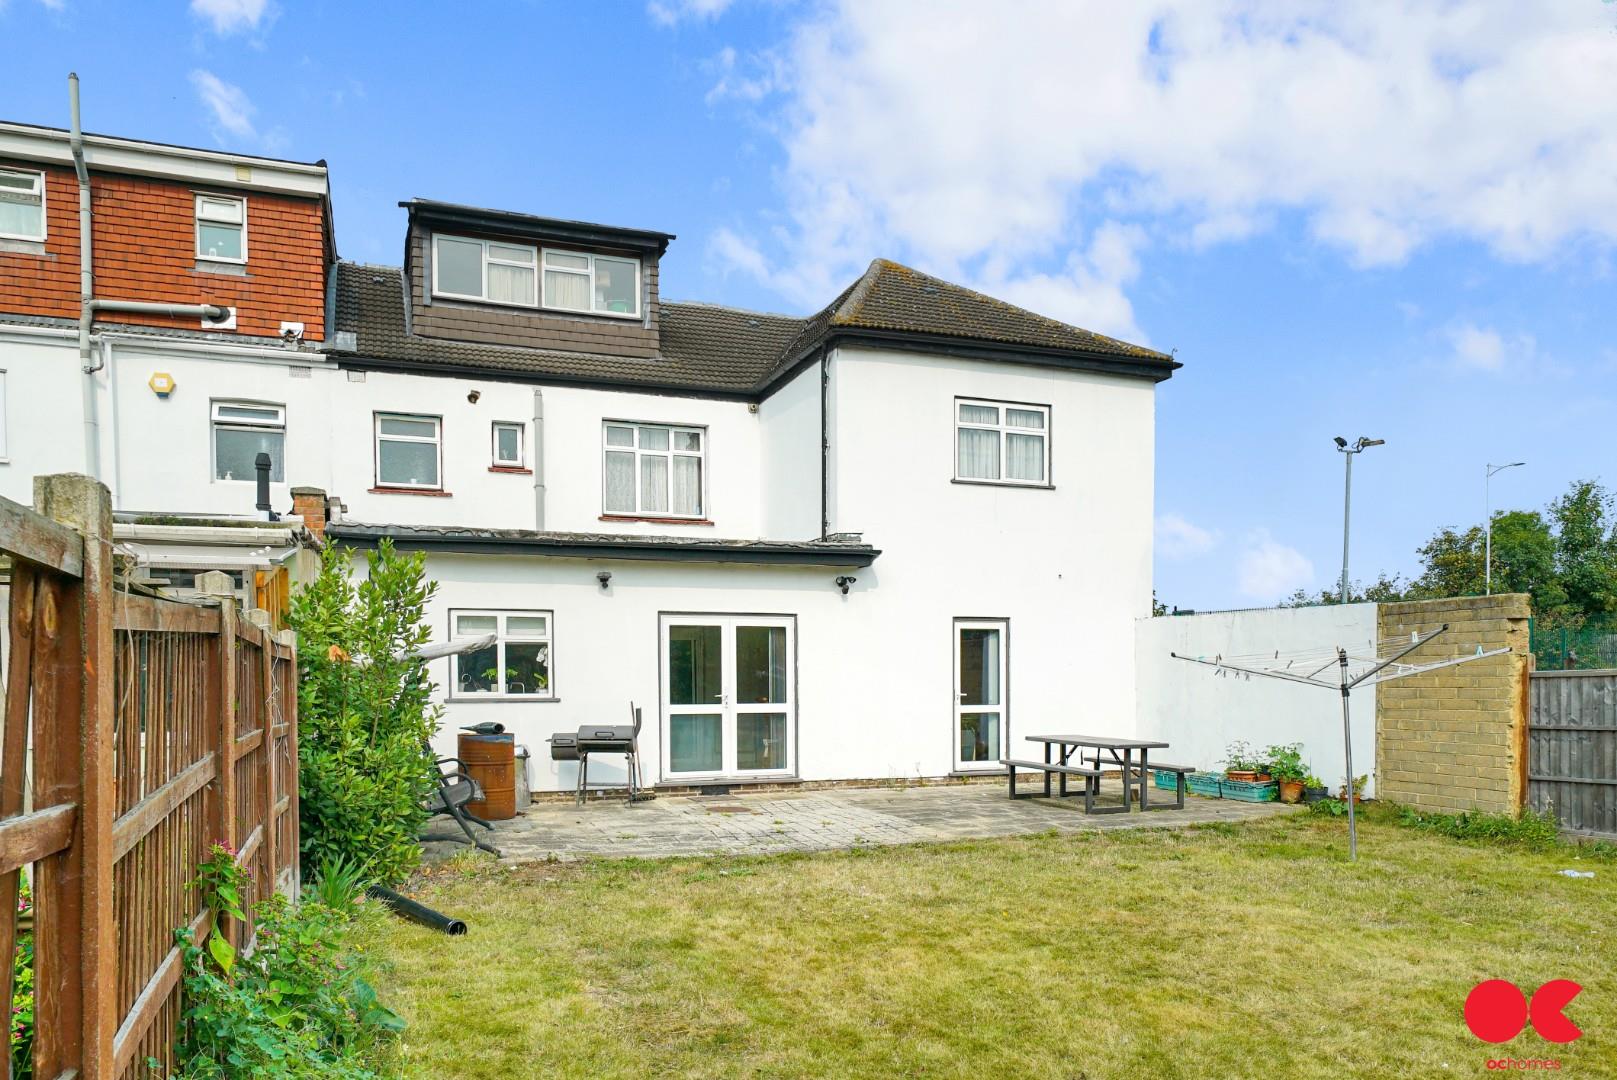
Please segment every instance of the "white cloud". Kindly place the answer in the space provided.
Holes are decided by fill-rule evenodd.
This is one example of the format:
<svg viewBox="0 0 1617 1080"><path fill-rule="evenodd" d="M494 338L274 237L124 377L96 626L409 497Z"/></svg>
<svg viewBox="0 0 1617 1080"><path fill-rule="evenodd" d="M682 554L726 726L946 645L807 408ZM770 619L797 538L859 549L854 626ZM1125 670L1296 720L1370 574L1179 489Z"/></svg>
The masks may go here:
<svg viewBox="0 0 1617 1080"><path fill-rule="evenodd" d="M257 141L258 137L253 121L255 107L240 87L222 80L210 72L200 69L192 71L190 78L197 95L208 111L216 136L226 133L242 139Z"/></svg>
<svg viewBox="0 0 1617 1080"><path fill-rule="evenodd" d="M777 50L781 63L769 86L714 95L772 101L786 159L781 175L786 224L743 228L774 272L768 284L807 307L822 303L880 253L956 280L1009 287L1033 306L1128 325L1126 290L1151 246L1204 246L1239 239L1293 217L1355 267L1397 263L1434 239L1476 240L1508 259L1549 259L1590 238L1603 249L1617 239L1617 34L1601 5L1523 5L1510 0L1343 4L1322 0L1149 0L1136 4L1025 0L986 7L971 0L845 0L811 8ZM1100 229L1141 228L1125 246L1132 266L1109 263L1096 247Z"/></svg>
<svg viewBox="0 0 1617 1080"><path fill-rule="evenodd" d="M647 6L648 13L659 24L671 26L685 20L705 20L716 19L730 7L733 0L650 0Z"/></svg>
<svg viewBox="0 0 1617 1080"><path fill-rule="evenodd" d="M241 32L256 31L273 19L276 12L268 0L191 0L190 7L192 15L209 23L214 33L225 36Z"/></svg>
<svg viewBox="0 0 1617 1080"><path fill-rule="evenodd" d="M1155 546L1158 553L1166 558L1175 560L1189 558L1207 552L1218 543L1219 533L1199 527L1178 514L1169 513L1158 516L1155 521Z"/></svg>
<svg viewBox="0 0 1617 1080"><path fill-rule="evenodd" d="M724 100L755 102L763 99L775 90L780 81L780 66L778 58L768 53L756 54L742 59L733 47L725 46L706 66L717 78L704 97L706 104L712 105Z"/></svg>
<svg viewBox="0 0 1617 1080"><path fill-rule="evenodd" d="M1276 541L1266 529L1259 529L1249 536L1238 566L1238 582L1241 592L1247 596L1268 603L1277 602L1295 590L1309 586L1315 577L1312 562L1294 548Z"/></svg>
<svg viewBox="0 0 1617 1080"><path fill-rule="evenodd" d="M1532 364L1537 358L1536 338L1526 334L1518 334L1508 338L1495 329L1465 323L1449 330L1447 335L1453 350L1453 362L1462 369L1498 373L1510 367Z"/></svg>

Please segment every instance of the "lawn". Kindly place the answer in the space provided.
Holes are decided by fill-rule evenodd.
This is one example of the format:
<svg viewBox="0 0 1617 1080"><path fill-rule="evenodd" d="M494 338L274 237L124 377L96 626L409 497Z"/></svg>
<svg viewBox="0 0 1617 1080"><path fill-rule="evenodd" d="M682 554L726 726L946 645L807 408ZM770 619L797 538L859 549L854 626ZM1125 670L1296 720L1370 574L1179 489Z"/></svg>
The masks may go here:
<svg viewBox="0 0 1617 1080"><path fill-rule="evenodd" d="M520 868L454 863L415 885L420 900L468 921L471 934L455 939L389 920L374 948L388 966L383 993L410 1021L403 1050L415 1076L436 1078L937 1076L1196 1077L1484 1076L1489 1057L1560 1059L1564 1076L1617 1076L1617 863L1469 843L1399 827L1384 814L1361 825L1359 864L1346 863L1344 822L1298 814L1251 824L1175 830L1123 830L795 856L546 864ZM1473 984L1506 977L1528 990L1560 977L1585 987L1566 1012L1585 1031L1581 1041L1557 1046L1527 1032L1497 1048L1468 1033L1460 1009ZM1558 876L1568 865L1597 870L1594 881Z"/></svg>

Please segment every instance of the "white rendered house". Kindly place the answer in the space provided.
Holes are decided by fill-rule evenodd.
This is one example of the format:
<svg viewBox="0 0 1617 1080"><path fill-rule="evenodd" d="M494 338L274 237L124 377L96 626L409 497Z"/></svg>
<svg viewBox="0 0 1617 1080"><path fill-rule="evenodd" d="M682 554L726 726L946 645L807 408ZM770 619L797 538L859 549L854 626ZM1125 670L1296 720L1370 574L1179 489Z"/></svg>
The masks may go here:
<svg viewBox="0 0 1617 1080"><path fill-rule="evenodd" d="M122 523L253 520L256 488L243 469L260 451L272 457L271 504L284 513L292 503L328 542L424 550L439 590L430 612L436 638L499 635L496 647L432 665L447 715L439 746L453 747L455 725L497 719L534 751L534 789L571 789L575 765L549 761L544 739L586 723L626 721L631 700L645 709L644 783L671 786L916 778L997 772L1022 735L1049 728L1131 731L1134 719L1133 621L1150 613L1154 390L1178 365L1168 356L1064 325L883 260L807 319L661 300L657 266L671 235L413 200L403 268L334 262L324 168L88 136L96 204L98 293L227 306L229 324L156 316L93 323L87 374L78 322L73 173L62 132L0 124L0 173L16 193L4 221L29 233L0 239L1 493L26 503L33 474L77 469L102 477ZM601 759L591 779L611 783L616 760ZM168 200L147 236L152 190Z"/></svg>

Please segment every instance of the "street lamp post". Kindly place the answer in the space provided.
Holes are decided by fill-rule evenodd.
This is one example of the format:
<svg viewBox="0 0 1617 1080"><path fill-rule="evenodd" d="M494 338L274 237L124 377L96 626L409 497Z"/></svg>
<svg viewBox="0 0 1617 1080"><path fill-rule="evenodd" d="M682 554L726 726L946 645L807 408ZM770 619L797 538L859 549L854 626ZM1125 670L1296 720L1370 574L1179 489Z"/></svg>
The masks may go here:
<svg viewBox="0 0 1617 1080"><path fill-rule="evenodd" d="M1487 464L1485 475L1485 525L1486 531L1485 554L1485 594L1491 596L1491 533L1492 525L1491 502L1491 477L1497 473L1509 468L1523 466L1525 461L1499 465Z"/></svg>
<svg viewBox="0 0 1617 1080"><path fill-rule="evenodd" d="M1360 437L1351 445L1343 438L1338 436L1334 438L1337 449L1345 455L1346 469L1345 478L1343 555L1342 573L1340 584L1339 603L1346 603L1348 599L1349 577L1349 530L1351 507L1351 469L1353 456L1372 446L1384 445L1385 440Z"/></svg>

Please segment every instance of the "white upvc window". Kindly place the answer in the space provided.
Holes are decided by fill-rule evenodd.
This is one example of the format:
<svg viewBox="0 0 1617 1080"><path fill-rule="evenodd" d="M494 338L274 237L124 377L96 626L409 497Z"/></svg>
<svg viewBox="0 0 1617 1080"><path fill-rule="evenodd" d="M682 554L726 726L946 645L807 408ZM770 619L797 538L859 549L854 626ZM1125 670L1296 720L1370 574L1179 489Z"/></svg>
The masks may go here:
<svg viewBox="0 0 1617 1080"><path fill-rule="evenodd" d="M956 399L956 479L967 482L985 482L1018 485L1049 486L1049 406L973 399Z"/></svg>
<svg viewBox="0 0 1617 1080"><path fill-rule="evenodd" d="M33 241L43 241L46 237L45 191L44 173L10 169L0 169L0 238Z"/></svg>
<svg viewBox="0 0 1617 1080"><path fill-rule="evenodd" d="M544 266L543 306L549 309L637 319L640 315L640 262L636 259L551 249L543 251Z"/></svg>
<svg viewBox="0 0 1617 1080"><path fill-rule="evenodd" d="M553 616L551 611L450 610L451 639L473 639L495 634L496 642L452 657L450 698L551 700L556 697L552 657Z"/></svg>
<svg viewBox="0 0 1617 1080"><path fill-rule="evenodd" d="M503 422L497 421L492 424L491 438L492 466L504 468L521 468L525 466L524 442L525 425L519 422Z"/></svg>
<svg viewBox="0 0 1617 1080"><path fill-rule="evenodd" d="M642 424L607 420L604 425L603 504L604 513L702 519L705 509L705 429L697 427Z"/></svg>
<svg viewBox="0 0 1617 1080"><path fill-rule="evenodd" d="M196 255L201 260L242 264L247 261L247 241L246 202L244 198L198 193L195 197Z"/></svg>
<svg viewBox="0 0 1617 1080"><path fill-rule="evenodd" d="M375 467L378 487L426 490L441 490L441 417L396 413L375 413Z"/></svg>
<svg viewBox="0 0 1617 1080"><path fill-rule="evenodd" d="M538 303L537 284L538 250L532 246L445 235L433 235L433 295L512 306L536 307Z"/></svg>
<svg viewBox="0 0 1617 1080"><path fill-rule="evenodd" d="M284 405L258 402L215 400L210 404L213 441L214 480L256 482L256 455L267 452L271 460L270 481L281 484L285 479L284 455L286 412Z"/></svg>

